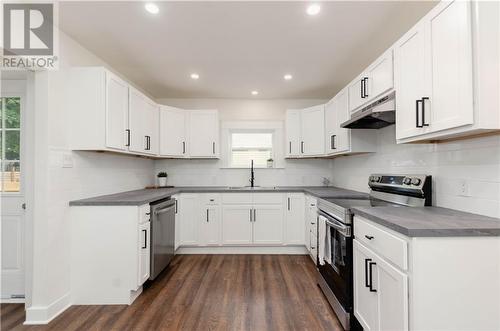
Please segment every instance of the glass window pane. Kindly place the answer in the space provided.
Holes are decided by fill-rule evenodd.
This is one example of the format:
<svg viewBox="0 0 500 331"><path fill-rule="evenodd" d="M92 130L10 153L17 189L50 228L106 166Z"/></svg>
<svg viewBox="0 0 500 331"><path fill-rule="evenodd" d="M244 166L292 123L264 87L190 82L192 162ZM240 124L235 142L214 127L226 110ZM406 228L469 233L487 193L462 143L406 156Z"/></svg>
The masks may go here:
<svg viewBox="0 0 500 331"><path fill-rule="evenodd" d="M14 131L4 131L5 135L5 159L8 160L20 160L20 131L16 130Z"/></svg>
<svg viewBox="0 0 500 331"><path fill-rule="evenodd" d="M271 150L240 150L232 152L232 160L231 167L239 167L250 168L252 159L254 162L254 167L259 168L263 168L267 167L267 159L271 158Z"/></svg>
<svg viewBox="0 0 500 331"><path fill-rule="evenodd" d="M272 148L272 133L232 133L232 148Z"/></svg>
<svg viewBox="0 0 500 331"><path fill-rule="evenodd" d="M1 161L4 157L3 156L3 132L4 131L0 130L0 159Z"/></svg>
<svg viewBox="0 0 500 331"><path fill-rule="evenodd" d="M20 192L20 164L18 160L14 162L4 162L3 165L2 177L3 187L4 192Z"/></svg>
<svg viewBox="0 0 500 331"><path fill-rule="evenodd" d="M20 98L18 97L12 97L10 98L5 98L5 127L8 128L20 128Z"/></svg>
<svg viewBox="0 0 500 331"><path fill-rule="evenodd" d="M3 109L2 107L4 98L0 98L0 128L4 127L3 126L3 120L2 122L3 114Z"/></svg>

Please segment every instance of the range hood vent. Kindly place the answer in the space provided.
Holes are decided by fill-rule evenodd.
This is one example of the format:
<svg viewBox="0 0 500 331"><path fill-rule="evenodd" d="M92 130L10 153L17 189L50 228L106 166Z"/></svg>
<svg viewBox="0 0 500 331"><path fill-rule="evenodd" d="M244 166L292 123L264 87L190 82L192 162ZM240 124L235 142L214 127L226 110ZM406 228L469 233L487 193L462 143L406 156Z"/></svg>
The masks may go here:
<svg viewBox="0 0 500 331"><path fill-rule="evenodd" d="M392 93L372 103L351 115L351 119L341 124L341 128L360 129L379 129L391 125L395 123L395 92Z"/></svg>

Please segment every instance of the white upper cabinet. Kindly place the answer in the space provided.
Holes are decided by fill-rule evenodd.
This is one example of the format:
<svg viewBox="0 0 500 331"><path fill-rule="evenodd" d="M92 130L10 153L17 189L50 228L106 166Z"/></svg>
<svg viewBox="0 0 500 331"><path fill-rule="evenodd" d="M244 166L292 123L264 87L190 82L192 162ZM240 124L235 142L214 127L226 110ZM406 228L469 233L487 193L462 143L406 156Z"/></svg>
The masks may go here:
<svg viewBox="0 0 500 331"><path fill-rule="evenodd" d="M286 157L292 157L322 156L325 152L325 140L324 111L324 105L320 105L298 110L288 110L286 114Z"/></svg>
<svg viewBox="0 0 500 331"><path fill-rule="evenodd" d="M219 158L219 127L218 110L197 110L195 111L190 111L189 128L189 138L188 143L189 156L193 158Z"/></svg>
<svg viewBox="0 0 500 331"><path fill-rule="evenodd" d="M167 106L160 106L160 156L178 157L182 157L186 156L186 140L187 120L188 112L184 110Z"/></svg>
<svg viewBox="0 0 500 331"><path fill-rule="evenodd" d="M319 105L304 109L301 112L301 132L300 151L300 155L305 156L313 156L325 154L325 142L324 137L325 137L324 114L324 105Z"/></svg>
<svg viewBox="0 0 500 331"><path fill-rule="evenodd" d="M159 132L158 118L159 114L158 105L138 91L130 87L129 118L130 141L129 150L135 152L156 155L158 152L158 139Z"/></svg>
<svg viewBox="0 0 500 331"><path fill-rule="evenodd" d="M377 97L394 88L393 67L393 55L392 48L383 54L348 85L349 103L349 109L352 113L362 106L372 101Z"/></svg>
<svg viewBox="0 0 500 331"><path fill-rule="evenodd" d="M491 2L449 1L440 3L429 12L419 23L395 44L395 87L397 94L396 121L397 125L396 136L399 142L445 139L500 129L500 120L498 91L500 87L499 71L500 53L499 2Z"/></svg>
<svg viewBox="0 0 500 331"><path fill-rule="evenodd" d="M300 130L301 132L300 117L300 110L287 110L286 117L286 157L298 157L300 154L300 143L301 137Z"/></svg>
<svg viewBox="0 0 500 331"><path fill-rule="evenodd" d="M123 150L127 150L128 140L127 134L128 124L129 96L129 88L128 84L116 76L109 72L106 72L106 89L105 93L106 107L106 131L106 146L113 149Z"/></svg>

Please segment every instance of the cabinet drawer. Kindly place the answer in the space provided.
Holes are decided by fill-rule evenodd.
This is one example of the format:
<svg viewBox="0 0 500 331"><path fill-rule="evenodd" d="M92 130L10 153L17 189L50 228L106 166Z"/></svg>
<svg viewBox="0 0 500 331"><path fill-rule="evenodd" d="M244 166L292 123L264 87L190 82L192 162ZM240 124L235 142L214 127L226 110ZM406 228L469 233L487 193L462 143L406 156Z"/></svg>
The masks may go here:
<svg viewBox="0 0 500 331"><path fill-rule="evenodd" d="M283 194L279 193L254 193L253 196L253 203L256 204L282 204L283 202Z"/></svg>
<svg viewBox="0 0 500 331"><path fill-rule="evenodd" d="M225 193L223 194L222 195L222 200L223 204L252 204L253 201L251 193Z"/></svg>
<svg viewBox="0 0 500 331"><path fill-rule="evenodd" d="M201 197L201 201L202 205L216 205L220 204L220 194L202 194Z"/></svg>
<svg viewBox="0 0 500 331"><path fill-rule="evenodd" d="M354 235L356 239L367 247L372 249L402 269L407 271L408 265L408 243L404 240L394 235L383 229L383 227L376 226L359 216L354 216Z"/></svg>
<svg viewBox="0 0 500 331"><path fill-rule="evenodd" d="M139 224L140 224L151 221L150 220L150 205L148 204L140 206L139 207Z"/></svg>

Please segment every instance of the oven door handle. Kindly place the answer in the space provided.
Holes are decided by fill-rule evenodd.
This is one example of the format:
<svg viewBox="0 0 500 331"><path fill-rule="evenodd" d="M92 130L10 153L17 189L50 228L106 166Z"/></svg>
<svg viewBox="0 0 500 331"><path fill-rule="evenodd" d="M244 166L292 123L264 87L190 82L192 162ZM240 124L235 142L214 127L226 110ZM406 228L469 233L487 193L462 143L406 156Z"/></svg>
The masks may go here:
<svg viewBox="0 0 500 331"><path fill-rule="evenodd" d="M325 213L319 210L318 211L318 215L324 217L326 220L326 224L331 227L339 231L342 235L346 236L350 236L350 227L333 218Z"/></svg>

